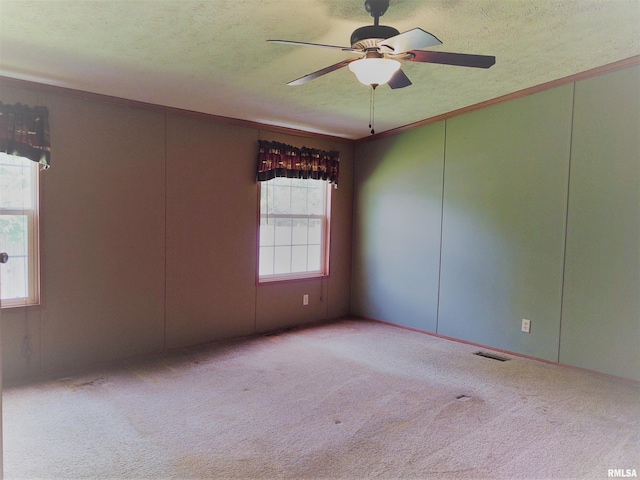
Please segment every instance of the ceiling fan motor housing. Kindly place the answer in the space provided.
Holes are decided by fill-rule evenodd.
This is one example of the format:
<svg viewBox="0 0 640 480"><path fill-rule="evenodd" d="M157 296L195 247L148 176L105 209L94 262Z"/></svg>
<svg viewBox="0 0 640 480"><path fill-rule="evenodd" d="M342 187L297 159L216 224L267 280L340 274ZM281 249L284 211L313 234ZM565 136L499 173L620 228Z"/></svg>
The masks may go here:
<svg viewBox="0 0 640 480"><path fill-rule="evenodd" d="M389 6L389 0L365 0L365 9L370 15L376 19L384 14Z"/></svg>
<svg viewBox="0 0 640 480"><path fill-rule="evenodd" d="M352 48L365 49L376 48L378 42L385 39L398 35L399 31L392 27L381 25L370 25L368 26L360 27L353 32L351 36L351 44Z"/></svg>

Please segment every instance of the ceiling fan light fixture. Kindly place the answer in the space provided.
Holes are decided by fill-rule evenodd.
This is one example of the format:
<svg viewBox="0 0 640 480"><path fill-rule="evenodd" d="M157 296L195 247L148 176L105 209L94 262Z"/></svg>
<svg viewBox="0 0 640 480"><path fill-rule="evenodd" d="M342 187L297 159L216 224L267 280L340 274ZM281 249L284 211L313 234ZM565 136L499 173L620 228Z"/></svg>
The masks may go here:
<svg viewBox="0 0 640 480"><path fill-rule="evenodd" d="M385 58L363 58L349 63L349 68L356 76L361 83L368 86L376 85L382 85L388 82L399 69L401 64L396 60Z"/></svg>

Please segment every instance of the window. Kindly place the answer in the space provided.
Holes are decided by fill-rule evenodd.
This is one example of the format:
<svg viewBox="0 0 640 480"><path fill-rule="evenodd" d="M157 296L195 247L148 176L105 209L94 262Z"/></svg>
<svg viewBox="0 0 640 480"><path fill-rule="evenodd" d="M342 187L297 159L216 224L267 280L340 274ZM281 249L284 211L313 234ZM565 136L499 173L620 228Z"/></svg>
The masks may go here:
<svg viewBox="0 0 640 480"><path fill-rule="evenodd" d="M268 281L323 276L328 274L328 264L330 184L322 180L277 177L260 183L259 277L259 281Z"/></svg>
<svg viewBox="0 0 640 480"><path fill-rule="evenodd" d="M39 303L38 228L38 176L39 164L26 158L0 153L0 250L9 254L9 262L0 265L0 299L3 307L24 305Z"/></svg>

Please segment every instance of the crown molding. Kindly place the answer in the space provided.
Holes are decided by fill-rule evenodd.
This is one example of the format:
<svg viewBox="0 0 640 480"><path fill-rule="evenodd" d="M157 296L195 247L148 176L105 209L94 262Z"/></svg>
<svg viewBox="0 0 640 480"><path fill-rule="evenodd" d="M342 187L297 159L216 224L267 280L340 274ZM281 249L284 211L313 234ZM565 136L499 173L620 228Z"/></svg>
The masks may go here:
<svg viewBox="0 0 640 480"><path fill-rule="evenodd" d="M407 125L382 132L381 133L357 139L355 143L362 143L386 137L392 136L427 125L502 103L510 101L564 85L587 79L618 70L640 65L640 55L635 56L592 69L521 90L486 101L416 122Z"/></svg>

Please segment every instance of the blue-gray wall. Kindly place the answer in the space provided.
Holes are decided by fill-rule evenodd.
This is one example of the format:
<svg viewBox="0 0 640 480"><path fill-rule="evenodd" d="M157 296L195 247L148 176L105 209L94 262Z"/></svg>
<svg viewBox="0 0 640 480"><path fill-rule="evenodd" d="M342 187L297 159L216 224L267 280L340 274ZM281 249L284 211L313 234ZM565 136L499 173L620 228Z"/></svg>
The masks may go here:
<svg viewBox="0 0 640 480"><path fill-rule="evenodd" d="M354 224L356 257L352 271L352 311L370 317L435 332L437 317L439 258L444 141L444 124L439 123L423 129L417 129L398 137L387 138L380 141L363 144L357 151L358 157L365 160L357 163L357 197Z"/></svg>
<svg viewBox="0 0 640 480"><path fill-rule="evenodd" d="M626 71L619 71L576 84L569 207L560 357L561 362L640 379L640 67Z"/></svg>
<svg viewBox="0 0 640 480"><path fill-rule="evenodd" d="M352 310L355 314L531 356L640 380L640 67L633 67L556 88L389 137L359 144L356 150ZM531 333L521 333L521 319L531 319Z"/></svg>

